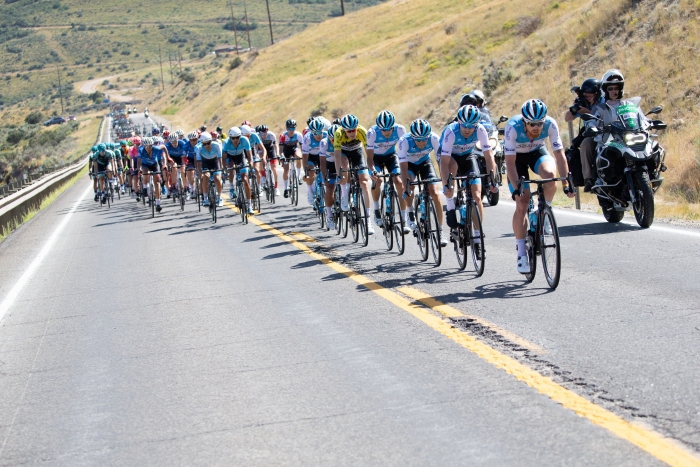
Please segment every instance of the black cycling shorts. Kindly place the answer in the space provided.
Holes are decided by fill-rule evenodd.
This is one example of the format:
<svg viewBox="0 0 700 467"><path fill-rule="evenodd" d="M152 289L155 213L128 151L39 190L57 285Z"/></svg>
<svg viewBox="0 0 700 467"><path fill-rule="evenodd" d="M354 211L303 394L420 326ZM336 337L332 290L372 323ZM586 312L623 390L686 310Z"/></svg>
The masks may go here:
<svg viewBox="0 0 700 467"><path fill-rule="evenodd" d="M457 156L453 154L451 157L454 159L457 164L458 169L456 175L460 177L463 176L467 176L472 172L476 175L480 175L480 170L476 155ZM478 179L471 180L469 184L481 184L481 178L476 178Z"/></svg>
<svg viewBox="0 0 700 467"><path fill-rule="evenodd" d="M141 170L146 176L147 172L151 172L155 174L159 174L160 172L160 168L158 163L153 164L151 165L142 163L141 168Z"/></svg>
<svg viewBox="0 0 700 467"><path fill-rule="evenodd" d="M171 155L172 160L179 166L183 165L183 158L185 158L185 156L173 156Z"/></svg>
<svg viewBox="0 0 700 467"><path fill-rule="evenodd" d="M296 155L296 150L298 146L296 145L283 145L282 147L282 151L285 158L289 158L297 156Z"/></svg>
<svg viewBox="0 0 700 467"><path fill-rule="evenodd" d="M327 171L326 178L326 183L331 184L335 184L338 178L336 168L335 162L332 162L326 161L326 167Z"/></svg>
<svg viewBox="0 0 700 467"><path fill-rule="evenodd" d="M419 176L421 180L426 180L430 179L437 178L431 159L428 159L419 164L408 162L408 171L410 175L414 177ZM436 184L440 181L435 181L430 184Z"/></svg>
<svg viewBox="0 0 700 467"><path fill-rule="evenodd" d="M308 154L308 165L311 166L319 167L320 165L319 155Z"/></svg>
<svg viewBox="0 0 700 467"><path fill-rule="evenodd" d="M342 150L341 154L348 159L350 167L358 169L358 174L369 174L365 158L364 152L360 148L355 150L349 151Z"/></svg>
<svg viewBox="0 0 700 467"><path fill-rule="evenodd" d="M554 162L555 160L549 153L545 147L541 147L536 150L526 153L522 153L516 154L516 167L519 180L522 176L529 180L529 168L535 173L538 173L539 168L542 163L546 161L550 161ZM511 182L509 179L509 187L511 192L515 191ZM525 190L529 190L529 183L524 188Z"/></svg>
<svg viewBox="0 0 700 467"><path fill-rule="evenodd" d="M217 158L209 159L202 158L201 160L202 168L202 172L218 171L222 170L221 169L217 167Z"/></svg>
<svg viewBox="0 0 700 467"><path fill-rule="evenodd" d="M391 153L393 154L381 155L374 155L374 169L381 174L384 168L389 173L400 174L400 167L397 153Z"/></svg>
<svg viewBox="0 0 700 467"><path fill-rule="evenodd" d="M109 163L105 164L100 164L98 161L97 166L97 171L98 173L102 173L107 171L109 166Z"/></svg>

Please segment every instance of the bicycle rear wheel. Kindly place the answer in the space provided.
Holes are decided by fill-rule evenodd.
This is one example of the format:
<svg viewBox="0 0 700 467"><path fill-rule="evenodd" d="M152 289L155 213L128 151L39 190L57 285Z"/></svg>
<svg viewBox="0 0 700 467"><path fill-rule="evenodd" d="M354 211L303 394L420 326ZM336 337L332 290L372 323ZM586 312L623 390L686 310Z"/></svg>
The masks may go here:
<svg viewBox="0 0 700 467"><path fill-rule="evenodd" d="M544 275L551 289L556 289L560 280L561 254L558 231L555 219L550 207L546 206L541 216L540 233L540 246Z"/></svg>
<svg viewBox="0 0 700 467"><path fill-rule="evenodd" d="M468 241L475 270L477 277L480 277L484 273L485 259L485 252L484 237L481 220L480 213L474 201L472 201L469 208L471 213L468 217L469 222L468 227L469 236ZM474 233L478 230L478 234Z"/></svg>
<svg viewBox="0 0 700 467"><path fill-rule="evenodd" d="M242 185L238 187L238 206L243 224L247 224L248 222L247 205L247 201L244 189Z"/></svg>
<svg viewBox="0 0 700 467"><path fill-rule="evenodd" d="M177 187L179 195L180 205L181 211L184 211L185 205L185 191L183 187L182 179L180 178L179 177Z"/></svg>
<svg viewBox="0 0 700 467"><path fill-rule="evenodd" d="M368 227L369 217L367 213L366 207L362 190L358 190L358 212L359 228L363 246L367 246L369 237L368 232Z"/></svg>
<svg viewBox="0 0 700 467"><path fill-rule="evenodd" d="M258 190L258 184L256 176L251 174L250 178L251 178L250 184L251 192L251 199L252 209L260 213L261 211L260 198Z"/></svg>
<svg viewBox="0 0 700 467"><path fill-rule="evenodd" d="M386 190L382 190L380 197L380 204L382 211L382 229L385 240L387 247L387 251L391 251L393 249L394 231L394 223L392 205L387 209L386 194Z"/></svg>
<svg viewBox="0 0 700 467"><path fill-rule="evenodd" d="M398 252L399 255L403 255L405 248L405 235L404 230L405 220L402 218L399 199L396 191L392 190L391 195L392 200L391 205L391 213L392 220L391 224L393 228L393 231Z"/></svg>
<svg viewBox="0 0 700 467"><path fill-rule="evenodd" d="M428 230L430 243L430 247L435 264L436 267L441 265L441 250L440 225L438 221L437 213L432 198L427 198L428 212Z"/></svg>
<svg viewBox="0 0 700 467"><path fill-rule="evenodd" d="M421 213L420 200L420 194L415 196L414 201L414 210L416 217L417 230L413 233L416 235L422 261L426 261L429 256L427 230L427 220L425 214Z"/></svg>

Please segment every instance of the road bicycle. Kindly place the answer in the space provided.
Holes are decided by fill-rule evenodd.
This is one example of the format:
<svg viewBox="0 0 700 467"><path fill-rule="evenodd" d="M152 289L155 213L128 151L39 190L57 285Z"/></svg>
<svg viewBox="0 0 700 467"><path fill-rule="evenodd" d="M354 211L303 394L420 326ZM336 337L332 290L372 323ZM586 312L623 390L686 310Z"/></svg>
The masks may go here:
<svg viewBox="0 0 700 467"><path fill-rule="evenodd" d="M174 189L171 192L173 203L179 202L181 211L184 211L185 203L185 198L186 194L183 180L181 171L178 169L181 167L175 164L171 167L171 177L174 170L176 174L176 181Z"/></svg>
<svg viewBox="0 0 700 467"><path fill-rule="evenodd" d="M339 180L337 180L335 185L334 196L334 202L332 208L332 213L337 235L342 235L343 238L346 238L348 234L348 228L347 217L346 213L342 210L341 205L341 200L342 192Z"/></svg>
<svg viewBox="0 0 700 467"><path fill-rule="evenodd" d="M405 186L418 186L419 192L414 198L414 208L417 227L414 232L421 254L422 261L427 261L430 252L431 252L436 266L440 266L442 257L441 251L440 225L438 222L436 207L429 193L428 186L429 184L442 181L438 178L433 178L425 180L419 180L412 182L408 178Z"/></svg>
<svg viewBox="0 0 700 467"><path fill-rule="evenodd" d="M455 200L455 208L459 215L458 226L450 230L450 240L453 244L460 270L464 270L468 262L467 250L471 249L472 260L477 277L483 275L485 264L485 243L480 212L471 191L471 182L486 176L482 174L476 174L472 172L466 176L449 176L447 186L451 186L451 181L456 180L458 185ZM488 175L489 183L493 183L493 173Z"/></svg>
<svg viewBox="0 0 700 467"><path fill-rule="evenodd" d="M156 217L155 216L156 201L155 194L155 186L153 180L153 176L160 172L153 172L149 171L145 173L144 172L143 176L148 177L148 188L147 192L149 205L150 205L152 218ZM145 201L145 195L144 198Z"/></svg>
<svg viewBox="0 0 700 467"><path fill-rule="evenodd" d="M294 207L298 205L298 194L299 180L297 176L295 165L295 161L302 160L300 157L289 157L285 159L289 165L289 176L288 180L289 184L289 195L291 203Z"/></svg>
<svg viewBox="0 0 700 467"><path fill-rule="evenodd" d="M321 229L326 228L325 199L326 192L325 189L325 185L320 174L320 168L316 167L312 167L308 172L315 172L316 176L313 184L314 194L313 208L319 220Z"/></svg>
<svg viewBox="0 0 700 467"><path fill-rule="evenodd" d="M387 247L387 251L391 251L395 241L399 255L403 255L405 248L405 238L404 229L405 221L401 216L401 212L398 194L394 185L393 178L401 175L392 173L377 173L376 176L382 178L384 182L380 197L380 203L382 224L382 228Z"/></svg>
<svg viewBox="0 0 700 467"><path fill-rule="evenodd" d="M234 170L236 170L236 189L237 195L235 199L235 205L239 211L243 225L248 223L248 218L247 199L245 189L245 185L243 182L241 175L241 170L249 166L242 164L234 167ZM249 174L249 182L251 178Z"/></svg>
<svg viewBox="0 0 700 467"><path fill-rule="evenodd" d="M266 194L266 198L271 204L275 204L275 186L276 174L273 173L272 165L272 161L278 160L278 157L269 157L266 166L265 172L266 176L266 181L262 188Z"/></svg>
<svg viewBox="0 0 700 467"><path fill-rule="evenodd" d="M100 204L102 205L107 204L108 209L111 207L109 189L109 184L105 174L105 172L98 172L98 190L99 188L99 180L102 180L102 188L100 195Z"/></svg>
<svg viewBox="0 0 700 467"><path fill-rule="evenodd" d="M254 167L251 167L250 169L248 178L251 192L251 208L259 214L261 211L260 188L258 184L256 171Z"/></svg>
<svg viewBox="0 0 700 467"><path fill-rule="evenodd" d="M215 224L217 221L217 213L218 195L216 185L215 177L217 173L220 173L220 171L212 171L210 173L208 187L208 192L207 194L209 203L208 204L209 213L212 215L212 220Z"/></svg>
<svg viewBox="0 0 700 467"><path fill-rule="evenodd" d="M526 180L524 176L520 178L520 188L528 184L537 184L536 194L537 198L537 210L534 210L534 201L531 194L527 215L527 228L526 247L530 270L525 276L528 282L532 282L536 274L537 264L537 255L541 256L543 270L548 284L551 289L556 289L560 280L561 268L561 255L559 234L553 210L545 201L543 185L547 183L567 180L568 184L568 191L573 193L573 185L570 172L567 177L552 178L535 180Z"/></svg>
<svg viewBox="0 0 700 467"><path fill-rule="evenodd" d="M368 246L368 226L369 218L367 215L366 205L358 177L358 172L365 169L359 166L358 168L340 169L340 177L344 173L348 173L350 178L348 199L349 209L346 213L347 221L349 227L353 235L353 243L357 243L360 238L362 239L362 246Z"/></svg>

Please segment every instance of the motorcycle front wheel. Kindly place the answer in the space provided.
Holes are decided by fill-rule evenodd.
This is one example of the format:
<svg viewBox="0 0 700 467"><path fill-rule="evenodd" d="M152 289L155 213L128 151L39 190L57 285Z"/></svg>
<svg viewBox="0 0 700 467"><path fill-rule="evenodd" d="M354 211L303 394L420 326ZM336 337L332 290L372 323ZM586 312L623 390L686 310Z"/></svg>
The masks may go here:
<svg viewBox="0 0 700 467"><path fill-rule="evenodd" d="M647 228L652 225L654 218L654 195L647 171L638 171L633 174L635 197L635 201L633 204L633 208L636 220L640 227Z"/></svg>

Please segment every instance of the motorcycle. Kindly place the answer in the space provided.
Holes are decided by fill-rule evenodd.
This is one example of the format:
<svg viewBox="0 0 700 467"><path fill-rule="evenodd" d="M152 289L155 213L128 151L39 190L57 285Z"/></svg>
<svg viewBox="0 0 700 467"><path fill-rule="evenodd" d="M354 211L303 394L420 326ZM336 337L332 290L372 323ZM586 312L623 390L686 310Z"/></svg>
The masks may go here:
<svg viewBox="0 0 700 467"><path fill-rule="evenodd" d="M640 97L624 101L617 109L617 120L607 125L600 119L590 114L582 114L581 118L587 122L595 122L600 126L592 126L586 129L583 136L590 137L603 136L602 144L597 145L595 168L598 178L591 190L597 197L605 218L608 222L616 223L622 220L626 211L633 210L638 224L643 228L651 227L654 219L654 195L663 182L662 172L666 171L665 158L665 150L659 145L655 135L650 131L664 129L668 126L660 120L650 120L640 117L638 106ZM646 115L657 114L663 110L662 105L651 109Z"/></svg>
<svg viewBox="0 0 700 467"><path fill-rule="evenodd" d="M146 111L144 111L144 117L147 118L149 117L149 113L146 109Z"/></svg>
<svg viewBox="0 0 700 467"><path fill-rule="evenodd" d="M504 133L504 129L497 126L507 121L507 117L501 116L497 123L482 121L481 123L486 129L489 135L489 140L495 161L496 169L494 176L494 182L500 186L502 179L502 175L506 174L505 167L505 161L503 141L502 137ZM490 173L487 169L480 142L477 142L473 152L478 156L480 174L486 174ZM482 188L482 199L486 198L490 206L498 205L500 194L499 192L493 193L486 188ZM482 187L488 186L489 180L489 175L485 175L482 179Z"/></svg>

